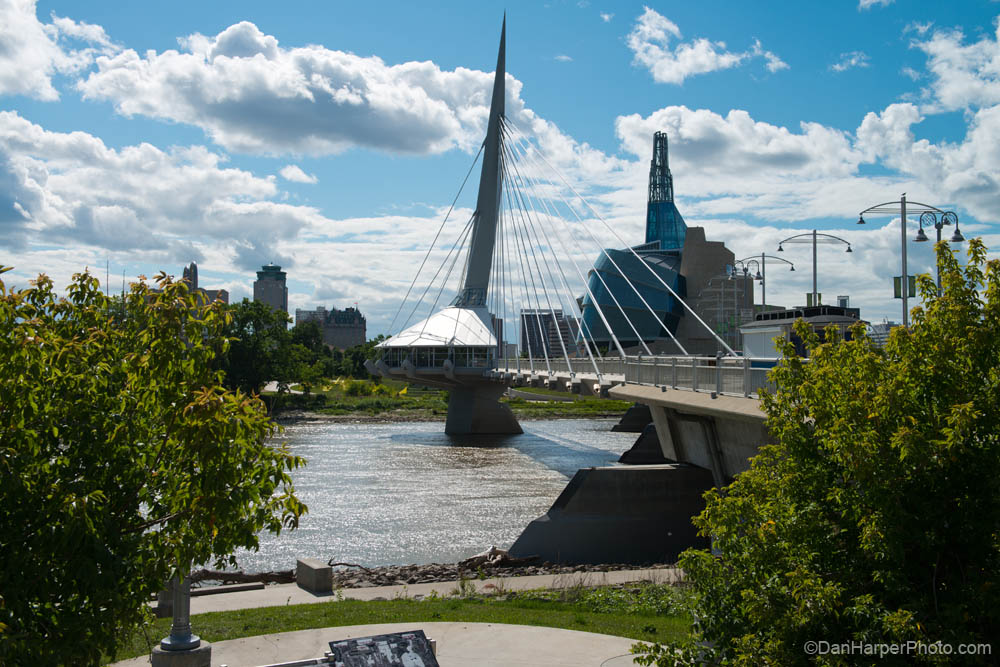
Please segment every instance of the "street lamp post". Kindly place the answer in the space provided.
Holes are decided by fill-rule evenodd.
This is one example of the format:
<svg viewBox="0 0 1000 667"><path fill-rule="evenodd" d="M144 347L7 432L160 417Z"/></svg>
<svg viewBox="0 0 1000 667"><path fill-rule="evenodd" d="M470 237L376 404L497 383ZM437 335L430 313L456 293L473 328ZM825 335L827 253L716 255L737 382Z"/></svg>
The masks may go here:
<svg viewBox="0 0 1000 667"><path fill-rule="evenodd" d="M795 235L780 242L778 248L778 252L783 252L783 244L788 243L812 243L813 266L812 301L814 306L819 305L818 301L817 280L817 244L822 243L826 244L841 243L847 245L846 253L853 252L850 243L844 239L830 234L820 233L815 228L812 232Z"/></svg>
<svg viewBox="0 0 1000 667"><path fill-rule="evenodd" d="M922 213L919 219L919 227L917 235L914 240L916 242L926 242L928 239L924 231L924 225L933 226L936 230L937 243L940 243L942 239L942 226L954 224L956 229L949 242L959 243L965 240L958 227L958 216L954 212L948 211L941 214L940 216L930 210ZM940 267L937 267L936 276L936 283L939 296L941 293L941 284Z"/></svg>
<svg viewBox="0 0 1000 667"><path fill-rule="evenodd" d="M758 262L759 268L759 280L761 284L762 294L762 310L766 308L766 260L776 260L784 263L790 265L790 271L795 271L794 263L779 257L768 255L762 252L758 261L755 256L745 258L737 261L742 262L753 261Z"/></svg>
<svg viewBox="0 0 1000 667"><path fill-rule="evenodd" d="M744 295L744 305L746 304L747 298L747 281L751 279L760 281L764 280L760 268L760 264L758 260L754 258L749 258L741 260L734 260L733 270L730 276L731 281L737 274L737 264L742 268ZM751 276L751 264L756 265L755 274ZM752 308L755 305L751 303Z"/></svg>
<svg viewBox="0 0 1000 667"><path fill-rule="evenodd" d="M908 204L912 213L921 213L920 228L915 241L920 242L928 240L923 231L923 225L933 222L937 232L938 241L941 241L941 228L954 222L956 229L950 241L958 243L965 240L958 228L958 216L952 212L946 212L936 207L912 201L908 203L905 192L899 201L887 202L867 208L860 213L857 224L865 224L864 214L892 214L899 213L901 222L901 276L902 322L904 327L908 327L908 298L909 286L907 264L906 221ZM940 274L938 274L938 288L940 292ZM924 218L928 214L934 217Z"/></svg>

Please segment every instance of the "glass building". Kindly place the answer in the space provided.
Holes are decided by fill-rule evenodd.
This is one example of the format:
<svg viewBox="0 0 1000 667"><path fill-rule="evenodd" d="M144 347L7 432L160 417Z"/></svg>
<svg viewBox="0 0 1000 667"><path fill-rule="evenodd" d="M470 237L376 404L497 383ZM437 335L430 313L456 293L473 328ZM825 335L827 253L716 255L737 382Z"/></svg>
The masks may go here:
<svg viewBox="0 0 1000 667"><path fill-rule="evenodd" d="M676 332L683 307L662 284L660 279L681 296L686 296L686 283L680 271L687 227L674 202L673 179L669 168L667 134L658 131L654 134L653 153L650 167L645 242L630 249L606 249L595 262L588 279L589 293L584 296L582 305L584 333L598 342L610 344L611 338L594 304L594 298L623 346L637 345L640 339L648 342L668 336L667 331Z"/></svg>

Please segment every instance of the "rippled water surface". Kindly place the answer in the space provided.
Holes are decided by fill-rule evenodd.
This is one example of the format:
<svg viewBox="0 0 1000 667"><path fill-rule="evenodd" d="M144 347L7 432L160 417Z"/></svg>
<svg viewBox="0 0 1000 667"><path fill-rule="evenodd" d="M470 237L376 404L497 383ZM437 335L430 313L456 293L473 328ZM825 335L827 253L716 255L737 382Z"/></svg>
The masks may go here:
<svg viewBox="0 0 1000 667"><path fill-rule="evenodd" d="M308 466L293 472L297 494L310 508L297 530L262 536L260 553L242 552L237 555L240 566L248 571L293 569L297 557L314 557L369 565L456 562L494 544L507 549L530 521L545 513L579 467L611 465L635 441L636 434L610 432L614 420L523 421L524 434L516 436L454 437L443 434L444 423L359 424L303 423L287 426L282 438L296 454L307 458Z"/></svg>

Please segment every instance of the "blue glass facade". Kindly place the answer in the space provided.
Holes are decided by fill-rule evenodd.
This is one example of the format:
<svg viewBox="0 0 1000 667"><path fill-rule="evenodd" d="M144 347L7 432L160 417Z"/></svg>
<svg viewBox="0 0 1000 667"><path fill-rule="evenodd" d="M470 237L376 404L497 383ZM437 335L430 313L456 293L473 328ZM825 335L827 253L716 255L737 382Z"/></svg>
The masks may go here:
<svg viewBox="0 0 1000 667"><path fill-rule="evenodd" d="M646 237L646 243L658 241L660 250L679 250L683 249L687 228L682 216L672 200L665 202L649 202L647 208Z"/></svg>
<svg viewBox="0 0 1000 667"><path fill-rule="evenodd" d="M609 249L596 260L588 281L589 293L584 296L582 305L584 334L600 343L610 342L611 338L594 303L595 298L615 334L623 344L637 344L639 339L647 341L668 337L666 329L675 332L682 307L657 279L657 276L681 296L685 296L686 286L680 272L680 253L663 253L648 250L638 251L639 258L628 250ZM629 278L627 283L622 273Z"/></svg>
<svg viewBox="0 0 1000 667"><path fill-rule="evenodd" d="M583 333L600 343L610 343L611 337L594 303L595 299L614 333L623 344L637 344L639 338L647 342L668 336L667 331L675 333L684 308L653 274L657 276L680 296L686 296L686 284L679 272L687 227L673 200L673 180L669 169L666 134L658 131L654 136L653 156L651 161L646 226L646 242L632 251L607 249L595 262L588 279L589 293L584 297L582 307Z"/></svg>

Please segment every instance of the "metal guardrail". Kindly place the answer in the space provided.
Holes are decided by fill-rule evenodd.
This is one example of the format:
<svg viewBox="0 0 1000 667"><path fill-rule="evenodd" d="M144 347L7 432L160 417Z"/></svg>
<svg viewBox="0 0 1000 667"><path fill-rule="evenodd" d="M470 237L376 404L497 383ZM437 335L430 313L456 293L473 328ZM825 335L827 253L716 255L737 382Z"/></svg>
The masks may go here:
<svg viewBox="0 0 1000 667"><path fill-rule="evenodd" d="M540 376L564 375L594 377L595 362L601 379L624 383L747 397L757 397L761 388L771 386L766 376L776 360L740 357L649 356L629 356L624 359L617 357L605 358L592 362L588 359L567 360L563 359L525 359L509 360L508 365L501 362L499 370L509 372L532 372Z"/></svg>

